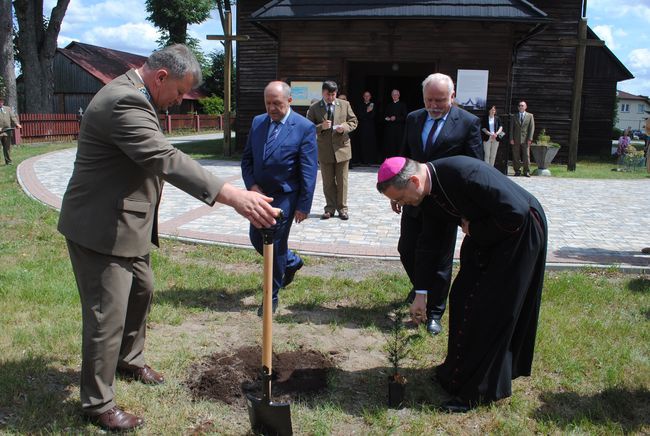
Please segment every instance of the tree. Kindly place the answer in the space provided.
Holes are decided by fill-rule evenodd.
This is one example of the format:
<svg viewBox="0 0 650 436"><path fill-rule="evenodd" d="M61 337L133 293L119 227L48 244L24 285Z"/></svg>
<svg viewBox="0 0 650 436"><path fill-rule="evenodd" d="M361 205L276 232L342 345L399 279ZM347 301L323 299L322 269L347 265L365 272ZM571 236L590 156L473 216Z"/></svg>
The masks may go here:
<svg viewBox="0 0 650 436"><path fill-rule="evenodd" d="M70 0L58 0L48 20L43 14L43 6L44 0L14 0L14 7L18 25L18 32L15 42L23 76L25 99L25 113L47 113L53 110L52 102L54 85L53 80L53 62L56 51L58 34Z"/></svg>
<svg viewBox="0 0 650 436"><path fill-rule="evenodd" d="M13 37L12 10L12 5L10 1L2 1L0 4L0 95L4 95L7 106L16 107L17 100L16 89L14 53Z"/></svg>
<svg viewBox="0 0 650 436"><path fill-rule="evenodd" d="M188 38L187 33L187 28L189 24L196 24L201 23L210 17L210 12L216 5L216 0L146 0L146 9L150 16L146 18L163 32L163 36L158 42L165 46L177 43L185 44L192 46L190 41L195 40L195 46L198 41L193 38Z"/></svg>
<svg viewBox="0 0 650 436"><path fill-rule="evenodd" d="M208 54L209 72L205 75L202 90L209 95L214 95L222 97L224 94L224 73L225 55L223 51L214 51ZM233 88L237 85L235 84L236 76L236 62L234 62L232 67L231 76L231 83L233 84Z"/></svg>

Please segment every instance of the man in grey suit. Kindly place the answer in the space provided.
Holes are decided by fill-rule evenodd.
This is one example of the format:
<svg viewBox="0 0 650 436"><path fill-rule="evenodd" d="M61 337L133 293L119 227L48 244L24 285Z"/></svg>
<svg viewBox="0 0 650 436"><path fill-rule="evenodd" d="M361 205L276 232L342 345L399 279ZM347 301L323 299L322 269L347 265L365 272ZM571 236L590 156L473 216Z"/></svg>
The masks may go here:
<svg viewBox="0 0 650 436"><path fill-rule="evenodd" d="M83 328L80 395L83 411L92 421L109 430L129 430L144 424L141 418L120 409L114 401L116 369L126 376L148 384L164 383L163 376L145 364L144 351L146 323L154 288L149 254L151 241L158 246L157 213L165 180L209 205L219 202L232 207L258 228L275 224L276 211L270 204L272 199L256 192L241 190L214 176L189 157L173 147L162 134L156 112L181 102L184 95L201 82L201 67L185 45L174 45L153 53L141 67L118 77L99 91L89 104L82 121L73 173L63 199L58 229L65 236L81 300Z"/></svg>
<svg viewBox="0 0 650 436"><path fill-rule="evenodd" d="M518 103L518 114L511 118L510 123L510 142L513 154L512 159L514 172L514 176L521 176L520 168L523 162L524 176L530 178L530 148L533 138L535 127L533 114L526 112L527 106L525 100Z"/></svg>

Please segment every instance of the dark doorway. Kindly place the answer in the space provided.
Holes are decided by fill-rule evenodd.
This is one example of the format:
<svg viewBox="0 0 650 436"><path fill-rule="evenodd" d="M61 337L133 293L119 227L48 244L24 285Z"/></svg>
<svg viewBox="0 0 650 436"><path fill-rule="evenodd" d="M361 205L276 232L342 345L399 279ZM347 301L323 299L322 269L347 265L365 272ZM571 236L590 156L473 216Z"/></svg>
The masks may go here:
<svg viewBox="0 0 650 436"><path fill-rule="evenodd" d="M421 84L426 77L435 71L435 64L431 63L348 62L347 66L348 78L346 92L349 100L355 105L361 101L363 92L367 90L373 95L373 99L378 106L383 107L385 103L390 101L390 94L393 89L399 89L401 96L401 100L405 102L409 111L423 107Z"/></svg>
<svg viewBox="0 0 650 436"><path fill-rule="evenodd" d="M366 62L347 62L347 68L348 78L345 92L354 109L358 108L362 102L362 96L365 91L369 91L377 108L376 123L376 129L378 145L381 149L384 124L383 120L384 108L391 100L391 93L393 89L400 90L400 100L405 103L409 112L423 107L421 83L428 75L436 71L433 63ZM379 149L378 152L380 159L383 154L383 150ZM353 157L355 146L355 138L353 134Z"/></svg>

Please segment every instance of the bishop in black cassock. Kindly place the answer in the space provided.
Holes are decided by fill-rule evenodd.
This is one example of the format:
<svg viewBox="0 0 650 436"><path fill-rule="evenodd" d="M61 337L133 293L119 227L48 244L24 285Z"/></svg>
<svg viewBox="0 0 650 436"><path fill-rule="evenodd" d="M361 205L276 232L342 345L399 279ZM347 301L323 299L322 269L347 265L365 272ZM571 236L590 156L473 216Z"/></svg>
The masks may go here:
<svg viewBox="0 0 650 436"><path fill-rule="evenodd" d="M461 248L459 272L452 285L450 296L448 353L443 363L437 368L436 375L439 382L453 398L441 407L448 412L464 412L481 403L488 403L511 395L511 379L530 375L542 292L547 244L547 226L543 208L535 197L491 166L479 160L463 156L453 156L422 164L403 158L388 159L380 166L377 189L400 204L422 205L424 231L418 244L416 262L420 265L434 265L446 255L435 243L440 221L453 222L460 226L465 234ZM426 294L418 295L410 308L415 322L421 321L425 315ZM429 274L421 274L416 280L415 289L426 290L436 278Z"/></svg>

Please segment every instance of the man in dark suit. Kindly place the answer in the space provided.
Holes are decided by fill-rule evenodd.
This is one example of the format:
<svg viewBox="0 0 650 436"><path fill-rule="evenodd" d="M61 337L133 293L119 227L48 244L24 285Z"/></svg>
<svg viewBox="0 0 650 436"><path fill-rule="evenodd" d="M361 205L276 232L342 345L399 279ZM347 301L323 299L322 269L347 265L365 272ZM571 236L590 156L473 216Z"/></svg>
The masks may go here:
<svg viewBox="0 0 650 436"><path fill-rule="evenodd" d="M118 77L99 91L89 104L81 124L74 170L63 198L58 229L65 236L81 300L83 328L80 394L83 411L92 421L109 430L129 430L144 424L141 418L120 409L115 402L115 374L117 369L126 376L148 384L164 383L163 376L145 364L144 351L146 323L154 288L149 252L151 243L158 245L157 215L165 180L210 206L218 202L231 206L259 228L274 225L277 211L269 204L273 200L258 193L239 189L210 173L189 157L173 147L163 135L156 112L182 101L184 95L201 82L201 69L192 52L185 45L173 45L153 53L141 67Z"/></svg>
<svg viewBox="0 0 650 436"><path fill-rule="evenodd" d="M460 267L450 293L448 352L444 362L436 370L436 377L444 389L453 397L441 406L442 410L453 413L464 412L480 404L495 401L511 395L511 379L530 375L542 293L547 245L547 226L543 208L535 197L485 162L464 156L451 156L424 164L399 157L386 160L379 169L377 189L400 205L420 205L423 214L422 255L428 264L436 264L438 259L450 257L449 248L436 243L437 231L442 221L461 228L465 236L462 243ZM417 324L424 319L426 307L423 296L418 295L411 309L413 319ZM431 288L438 278L427 271L418 270L416 288Z"/></svg>
<svg viewBox="0 0 650 436"><path fill-rule="evenodd" d="M288 239L292 221L299 223L307 218L311 208L318 170L317 158L316 129L313 123L291 109L291 88L284 82L275 81L268 84L263 92L267 113L255 117L245 146L241 164L243 179L247 189L273 197L272 205L283 211L283 216L274 233L273 286L273 298L272 309L275 314L278 304L278 290L291 283L296 273L303 265L302 258L288 248ZM251 241L258 253L263 254L263 242L261 233L252 225L249 232ZM262 315L262 305L257 314Z"/></svg>
<svg viewBox="0 0 650 436"><path fill-rule="evenodd" d="M510 119L510 143L512 147L512 159L514 172L514 176L521 176L520 169L523 163L523 175L530 178L530 146L532 142L535 128L534 118L533 114L527 112L527 103L521 100L518 105L518 113Z"/></svg>
<svg viewBox="0 0 650 436"><path fill-rule="evenodd" d="M325 81L322 85L322 100L316 102L309 107L307 114L307 118L316 125L318 152L324 194L326 202L321 219L330 219L337 210L341 220L349 220L347 200L349 164L352 156L350 133L356 129L358 121L348 101L337 99L338 85L333 81Z"/></svg>
<svg viewBox="0 0 650 436"><path fill-rule="evenodd" d="M406 121L406 130L401 155L420 162L424 162L443 157L458 155L465 155L483 160L484 152L481 138L479 118L462 109L452 105L455 93L452 79L447 75L436 73L428 76L422 83L423 89L424 108L410 113ZM420 208L411 206L402 207L394 202L390 204L395 212L402 213L400 238L398 244L398 250L403 265L414 287L417 270L432 271L437 280L432 281L432 289L420 289L414 288L409 296L409 301L413 301L415 294L429 295L427 302L427 330L435 336L442 331L440 320L446 308L446 299L451 279L453 256L457 231L455 226L442 222L437 230L436 242L444 249L445 256L438 259L438 264L428 265L419 262L416 253L422 229L422 220Z"/></svg>

